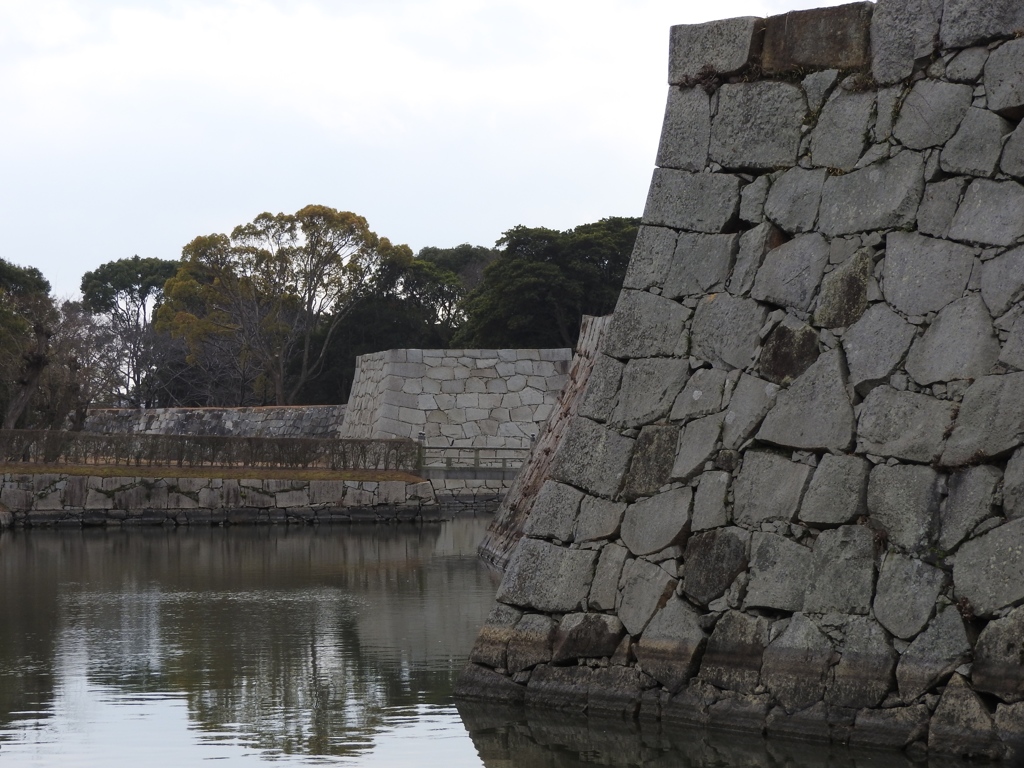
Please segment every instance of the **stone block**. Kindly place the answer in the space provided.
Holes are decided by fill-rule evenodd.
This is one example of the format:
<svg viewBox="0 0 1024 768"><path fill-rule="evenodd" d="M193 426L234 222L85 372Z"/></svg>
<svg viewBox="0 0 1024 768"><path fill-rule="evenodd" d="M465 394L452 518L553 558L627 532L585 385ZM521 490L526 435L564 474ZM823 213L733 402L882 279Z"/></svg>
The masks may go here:
<svg viewBox="0 0 1024 768"><path fill-rule="evenodd" d="M999 318L1024 296L1024 247L1018 247L982 263L981 280L982 297L993 317Z"/></svg>
<svg viewBox="0 0 1024 768"><path fill-rule="evenodd" d="M585 605L590 588L598 553L591 550L570 550L543 541L525 538L516 548L498 590L496 599L500 602L524 608L532 608L539 611L564 613L573 611Z"/></svg>
<svg viewBox="0 0 1024 768"><path fill-rule="evenodd" d="M934 542L937 532L939 504L941 500L940 475L930 467L915 465L898 465L894 466L878 465L871 470L868 487L868 509L873 522L884 529L891 543L909 552L917 554L927 552Z"/></svg>
<svg viewBox="0 0 1024 768"><path fill-rule="evenodd" d="M527 687L516 684L509 678L487 667L469 662L463 669L454 688L455 699L476 700L513 705L522 705Z"/></svg>
<svg viewBox="0 0 1024 768"><path fill-rule="evenodd" d="M854 324L863 314L868 306L868 292L874 265L870 252L860 251L824 277L813 318L817 325L830 328L847 327Z"/></svg>
<svg viewBox="0 0 1024 768"><path fill-rule="evenodd" d="M673 299L681 297L700 296L724 289L725 282L729 278L738 249L740 236L736 234L716 235L697 234L684 232L679 235L673 258L666 272L662 295Z"/></svg>
<svg viewBox="0 0 1024 768"><path fill-rule="evenodd" d="M915 61L929 58L934 51L942 14L943 0L878 0L873 13L871 29L872 74L877 83L889 84L896 83L909 77L913 73Z"/></svg>
<svg viewBox="0 0 1024 768"><path fill-rule="evenodd" d="M512 607L497 603L492 609L485 623L478 634L473 648L470 654L470 662L487 666L493 668L506 668L506 650L514 629L522 616L522 612Z"/></svg>
<svg viewBox="0 0 1024 768"><path fill-rule="evenodd" d="M793 167L783 173L772 185L764 205L764 215L786 233L803 233L812 231L817 221L818 211L823 188L827 173L826 168L810 169Z"/></svg>
<svg viewBox="0 0 1024 768"><path fill-rule="evenodd" d="M866 493L870 466L867 461L857 456L825 454L815 470L800 507L799 520L812 525L839 525L853 522L866 512Z"/></svg>
<svg viewBox="0 0 1024 768"><path fill-rule="evenodd" d="M964 118L956 134L947 143L941 153L940 167L949 174L959 174L988 177L993 175L1000 159L1003 137L1013 130L1014 125L986 109L970 108Z"/></svg>
<svg viewBox="0 0 1024 768"><path fill-rule="evenodd" d="M675 401L670 416L672 421L685 421L718 413L722 410L722 403L727 372L719 368L703 368L694 372Z"/></svg>
<svg viewBox="0 0 1024 768"><path fill-rule="evenodd" d="M901 144L912 149L924 149L944 144L953 137L971 106L973 98L973 89L970 85L949 83L936 80L925 79L917 82L903 101L894 129L894 136Z"/></svg>
<svg viewBox="0 0 1024 768"><path fill-rule="evenodd" d="M766 254L785 243L785 234L770 223L764 222L743 233L740 238L738 251L731 276L727 284L729 292L735 296L746 296L753 286L756 275ZM746 186L745 191L754 185Z"/></svg>
<svg viewBox="0 0 1024 768"><path fill-rule="evenodd" d="M811 159L813 164L822 168L832 168L844 171L852 171L862 156L868 140L868 133L875 104L875 95L872 91L853 92L842 90L826 103L820 114L815 128L811 134Z"/></svg>
<svg viewBox="0 0 1024 768"><path fill-rule="evenodd" d="M809 584L803 605L803 610L810 613L831 613L866 614L870 612L875 578L875 546L872 532L867 527L858 525L847 525L821 532L814 543Z"/></svg>
<svg viewBox="0 0 1024 768"><path fill-rule="evenodd" d="M976 293L963 298L944 307L923 336L915 341L907 358L906 369L916 382L923 385L954 380L975 379L990 373L1001 352L989 313L982 300Z"/></svg>
<svg viewBox="0 0 1024 768"><path fill-rule="evenodd" d="M760 450L749 450L744 455L742 467L734 487L734 503L733 518L736 523L756 528L760 522L771 520L793 521L795 517L811 474L812 468L805 464L793 462L784 456L770 451Z"/></svg>
<svg viewBox="0 0 1024 768"><path fill-rule="evenodd" d="M782 536L754 531L751 541L750 577L743 608L766 608L775 610L795 612L803 610L804 598L812 571L812 550Z"/></svg>
<svg viewBox="0 0 1024 768"><path fill-rule="evenodd" d="M643 560L636 559L627 561L623 566L619 587L619 593L616 603L616 613L629 634L636 636L643 632L654 615L670 598L676 587L676 581L657 565Z"/></svg>
<svg viewBox="0 0 1024 768"><path fill-rule="evenodd" d="M685 359L665 358L640 358L630 360L625 367L615 409L610 423L625 428L632 428L658 421L667 416L676 398L686 383L689 375L688 363Z"/></svg>
<svg viewBox="0 0 1024 768"><path fill-rule="evenodd" d="M871 306L865 313L843 336L842 343L849 369L849 382L857 388L864 384L871 385L887 380L907 352L916 333L915 327L904 320L882 301Z"/></svg>
<svg viewBox="0 0 1024 768"><path fill-rule="evenodd" d="M919 153L904 151L892 158L840 176L829 177L825 182L819 214L819 230L830 237L879 229L908 228L914 224L924 185L924 159Z"/></svg>
<svg viewBox="0 0 1024 768"><path fill-rule="evenodd" d="M686 545L682 575L682 589L692 600L701 605L706 605L724 594L739 574L746 570L748 559L747 553L750 534L740 528L730 527L716 529L691 536Z"/></svg>
<svg viewBox="0 0 1024 768"><path fill-rule="evenodd" d="M984 71L984 83L988 108L1006 117L1017 120L1024 116L1024 40L1016 39L1007 42L993 50L987 61ZM1020 12L1020 18L1020 29L1024 27L1024 12Z"/></svg>
<svg viewBox="0 0 1024 768"><path fill-rule="evenodd" d="M936 602L945 584L945 572L914 558L890 550L885 556L880 568L873 608L876 619L892 634L905 640L910 640L923 630L935 610Z"/></svg>
<svg viewBox="0 0 1024 768"><path fill-rule="evenodd" d="M871 65L869 39L873 4L865 2L858 2L835 7L792 12L768 18L766 22L762 67L767 75L818 69L865 70Z"/></svg>
<svg viewBox="0 0 1024 768"><path fill-rule="evenodd" d="M577 417L570 424L552 462L551 479L573 485L595 495L610 498L618 493L631 458L635 441L586 419Z"/></svg>
<svg viewBox="0 0 1024 768"><path fill-rule="evenodd" d="M840 659L834 668L826 689L825 703L835 707L855 708L879 706L890 692L896 663L898 658L884 629L870 617L849 617L846 622L840 647Z"/></svg>
<svg viewBox="0 0 1024 768"><path fill-rule="evenodd" d="M958 599L966 599L976 616L986 617L999 610L1020 603L1024 598L1024 519L1017 519L999 526L963 544L956 557L953 574L955 592Z"/></svg>
<svg viewBox="0 0 1024 768"><path fill-rule="evenodd" d="M675 302L647 292L622 290L614 314L604 337L602 351L607 355L617 358L634 358L670 356L674 354L686 355L684 326L689 314L683 306Z"/></svg>
<svg viewBox="0 0 1024 768"><path fill-rule="evenodd" d="M964 178L954 178L927 184L922 202L918 212L918 231L922 234L942 238L947 236L968 181Z"/></svg>
<svg viewBox="0 0 1024 768"><path fill-rule="evenodd" d="M1024 382L1024 373L1010 373L1001 375L985 376L975 380L966 391L953 431L947 443L941 460L944 465L955 466L998 456L1011 450L1019 444L1024 433L1024 404L1020 396Z"/></svg>
<svg viewBox="0 0 1024 768"><path fill-rule="evenodd" d="M534 670L526 686L525 704L528 708L537 707L544 709L583 713L586 708L590 679L594 671L587 667L559 667L543 665Z"/></svg>
<svg viewBox="0 0 1024 768"><path fill-rule="evenodd" d="M729 169L770 169L795 165L801 137L801 128L807 113L806 101L800 88L787 83L759 81L722 85L717 92L718 104L711 128L710 159Z"/></svg>
<svg viewBox="0 0 1024 768"><path fill-rule="evenodd" d="M1021 661L1024 656L1024 608L1017 608L1004 617L990 622L981 633L975 646L971 675L975 690L993 694L1004 702L1011 703L1024 701L1024 666Z"/></svg>
<svg viewBox="0 0 1024 768"><path fill-rule="evenodd" d="M618 593L618 589L623 567L629 556L628 550L624 547L613 544L609 544L601 548L589 596L588 605L591 610L604 610L609 611L615 609Z"/></svg>
<svg viewBox="0 0 1024 768"><path fill-rule="evenodd" d="M928 753L954 755L965 757L997 759L1003 757L1003 748L999 740L992 717L987 706L973 690L961 675L955 673L943 692L931 720L928 737Z"/></svg>
<svg viewBox="0 0 1024 768"><path fill-rule="evenodd" d="M898 707L883 709L862 709L857 714L854 727L850 736L850 747L900 750L922 739L927 735L930 713L927 705L921 704L908 707Z"/></svg>
<svg viewBox="0 0 1024 768"><path fill-rule="evenodd" d="M860 407L858 419L858 452L898 458L913 462L932 463L938 460L946 437L958 410L957 403L907 391L899 391L887 386L878 386L869 393Z"/></svg>
<svg viewBox="0 0 1024 768"><path fill-rule="evenodd" d="M804 450L828 450L841 453L850 446L853 437L854 415L847 389L846 374L840 352L834 350L824 354L785 390L779 394L776 403L766 416L757 435L758 439L779 445Z"/></svg>
<svg viewBox="0 0 1024 768"><path fill-rule="evenodd" d="M763 377L776 384L787 385L804 373L819 357L819 332L810 326L799 321L787 314L783 321L774 327L765 339L759 362L759 372Z"/></svg>
<svg viewBox="0 0 1024 768"><path fill-rule="evenodd" d="M742 373L729 400L723 421L722 440L724 448L736 450L756 431L765 416L775 403L779 387L762 379Z"/></svg>
<svg viewBox="0 0 1024 768"><path fill-rule="evenodd" d="M670 474L670 480L687 482L702 471L705 464L716 451L721 433L723 418L722 413L689 422L679 433L674 461Z"/></svg>
<svg viewBox="0 0 1024 768"><path fill-rule="evenodd" d="M739 211L740 191L740 181L738 177L727 174L692 173L671 169L655 169L643 217L644 224L665 226L677 229L708 233L721 233L734 221Z"/></svg>
<svg viewBox="0 0 1024 768"><path fill-rule="evenodd" d="M700 173L707 166L711 124L710 98L702 87L671 87L668 95L661 137L656 160L656 166Z"/></svg>
<svg viewBox="0 0 1024 768"><path fill-rule="evenodd" d="M1005 173L1019 179L1024 178L1024 129L1018 124L1017 128L1012 134L1004 146L1000 162L1000 169Z"/></svg>
<svg viewBox="0 0 1024 768"><path fill-rule="evenodd" d="M672 26L670 34L669 84L678 85L709 73L726 75L738 72L745 68L754 56L760 54L764 21L756 17L740 17L701 24Z"/></svg>
<svg viewBox="0 0 1024 768"><path fill-rule="evenodd" d="M996 499L996 495L1003 473L995 467L988 465L980 465L955 472L950 475L948 483L948 497L940 515L939 548L945 551L951 551L973 531L978 524L992 516Z"/></svg>
<svg viewBox="0 0 1024 768"><path fill-rule="evenodd" d="M1008 519L1015 519L1024 516L1024 449L1017 449L1007 462L1003 483L1003 512Z"/></svg>
<svg viewBox="0 0 1024 768"><path fill-rule="evenodd" d="M659 287L663 284L667 270L674 254L677 237L677 233L671 229L644 225L639 228L637 236L623 283L624 288L640 291L644 291L652 287Z"/></svg>
<svg viewBox="0 0 1024 768"><path fill-rule="evenodd" d="M828 671L832 663L834 651L828 639L809 618L802 614L798 613L793 616L785 630L764 650L761 677L762 682L789 713L808 707L823 699Z"/></svg>
<svg viewBox="0 0 1024 768"><path fill-rule="evenodd" d="M730 472L710 471L701 474L698 486L694 496L691 524L691 530L695 532L725 526L729 521L726 506L726 500L731 477Z"/></svg>
<svg viewBox="0 0 1024 768"><path fill-rule="evenodd" d="M586 613L572 613L564 615L556 628L551 654L552 662L557 663L582 658L591 658L612 657L625 631L623 626L617 617L602 614Z"/></svg>
<svg viewBox="0 0 1024 768"><path fill-rule="evenodd" d="M759 684L763 652L768 643L770 620L736 611L726 611L718 621L708 643L700 666L699 680L722 689L747 694L753 693Z"/></svg>
<svg viewBox="0 0 1024 768"><path fill-rule="evenodd" d="M745 368L751 365L757 346L758 332L763 325L767 314L767 309L751 299L736 298L723 293L709 296L700 301L695 312L691 329L692 354L715 365L730 368Z"/></svg>
<svg viewBox="0 0 1024 768"><path fill-rule="evenodd" d="M684 541L689 532L692 500L692 489L685 487L664 492L629 505L622 520L621 533L623 543L635 556L652 554Z"/></svg>
<svg viewBox="0 0 1024 768"><path fill-rule="evenodd" d="M585 496L582 500L573 535L575 541L582 542L613 538L618 534L623 515L626 509L626 504L621 502L615 502L589 496Z"/></svg>
<svg viewBox="0 0 1024 768"><path fill-rule="evenodd" d="M634 719L641 704L641 697L648 692L643 689L648 682L636 668L617 666L595 668L591 671L587 693L587 713L589 718L614 718L628 721ZM618 746L619 738L615 733L609 733L607 741ZM588 740L595 736L592 731L588 736Z"/></svg>
<svg viewBox="0 0 1024 768"><path fill-rule="evenodd" d="M700 624L700 615L686 602L674 596L655 615L645 629L635 650L638 661L644 672L654 678L671 693L678 693L688 680L696 674L707 638Z"/></svg>
<svg viewBox="0 0 1024 768"><path fill-rule="evenodd" d="M628 501L633 501L642 496L651 496L669 481L675 460L679 429L674 426L645 426L641 430L622 492L622 496Z"/></svg>
<svg viewBox="0 0 1024 768"><path fill-rule="evenodd" d="M1024 235L1024 187L1013 181L994 181L986 179L975 179L968 188L953 220L949 234L952 239L998 246L1011 246Z"/></svg>
<svg viewBox="0 0 1024 768"><path fill-rule="evenodd" d="M962 619L956 608L949 606L939 612L929 625L911 644L903 654L897 666L896 675L900 695L905 703L912 703L920 696L946 681L956 668L969 659L971 648Z"/></svg>
<svg viewBox="0 0 1024 768"><path fill-rule="evenodd" d="M995 713L994 720L999 737L1006 749L1005 758L1008 764L1019 763L1024 756L1024 704L1019 703L1014 705L998 704Z"/></svg>
<svg viewBox="0 0 1024 768"><path fill-rule="evenodd" d="M921 315L940 310L963 295L975 263L975 250L958 244L905 232L892 232L887 237L883 276L883 291L887 300L892 306L908 315Z"/></svg>
<svg viewBox="0 0 1024 768"><path fill-rule="evenodd" d="M804 311L809 310L822 278L829 256L828 242L819 234L813 233L800 236L769 252L758 271L751 294L754 299Z"/></svg>
<svg viewBox="0 0 1024 768"><path fill-rule="evenodd" d="M941 40L942 48L954 48L963 47L1007 35L1009 31L1024 27L1024 8L1015 0L989 0L982 5L973 0L945 0L944 10L942 15Z"/></svg>
<svg viewBox="0 0 1024 768"><path fill-rule="evenodd" d="M549 480L543 484L535 499L529 516L523 526L523 533L529 537L553 539L563 542L573 541L573 533L577 516L584 494L576 488Z"/></svg>

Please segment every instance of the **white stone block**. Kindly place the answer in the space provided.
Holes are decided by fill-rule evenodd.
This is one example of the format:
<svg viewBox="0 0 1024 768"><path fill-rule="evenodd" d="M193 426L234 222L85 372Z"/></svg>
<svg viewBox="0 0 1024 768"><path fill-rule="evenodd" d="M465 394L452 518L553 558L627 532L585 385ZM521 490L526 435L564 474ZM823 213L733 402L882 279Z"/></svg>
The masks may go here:
<svg viewBox="0 0 1024 768"><path fill-rule="evenodd" d="M501 378L493 379L487 382L486 388L488 393L496 393L503 394L508 392L506 381Z"/></svg>
<svg viewBox="0 0 1024 768"><path fill-rule="evenodd" d="M526 377L521 375L513 375L507 379L507 387L510 392L520 392L527 386Z"/></svg>
<svg viewBox="0 0 1024 768"><path fill-rule="evenodd" d="M448 381L454 379L453 369L450 367L439 366L432 366L427 370L425 375L427 378L442 381Z"/></svg>
<svg viewBox="0 0 1024 768"><path fill-rule="evenodd" d="M526 405L540 405L544 403L545 397L541 391L531 388L527 388L519 393L523 404Z"/></svg>
<svg viewBox="0 0 1024 768"><path fill-rule="evenodd" d="M465 417L467 421L481 421L490 418L490 411L479 408L467 408L465 411Z"/></svg>
<svg viewBox="0 0 1024 768"><path fill-rule="evenodd" d="M515 375L515 364L512 362L499 362L495 367L497 375L506 379Z"/></svg>

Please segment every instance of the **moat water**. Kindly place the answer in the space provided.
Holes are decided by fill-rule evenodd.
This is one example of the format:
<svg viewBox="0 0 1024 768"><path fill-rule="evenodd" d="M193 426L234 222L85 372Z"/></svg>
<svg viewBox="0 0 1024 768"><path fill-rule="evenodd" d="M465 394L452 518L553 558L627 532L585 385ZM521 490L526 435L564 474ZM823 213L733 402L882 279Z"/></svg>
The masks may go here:
<svg viewBox="0 0 1024 768"><path fill-rule="evenodd" d="M0 766L187 766L218 759L218 765L323 765L521 768L592 765L631 766L910 766L900 754L831 752L813 747L727 734L664 731L657 726L596 722L453 703L450 691L491 605L498 580L474 555L489 518L468 517L441 524L411 525L120 530L13 531L0 534Z"/></svg>

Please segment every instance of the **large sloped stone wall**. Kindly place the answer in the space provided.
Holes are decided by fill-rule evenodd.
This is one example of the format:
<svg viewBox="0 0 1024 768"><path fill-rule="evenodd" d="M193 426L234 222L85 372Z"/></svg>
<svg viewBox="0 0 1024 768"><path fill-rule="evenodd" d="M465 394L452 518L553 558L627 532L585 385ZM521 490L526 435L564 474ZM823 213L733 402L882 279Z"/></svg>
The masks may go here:
<svg viewBox="0 0 1024 768"><path fill-rule="evenodd" d="M644 220L622 293L581 404L552 462L457 692L461 696L737 728L828 741L1003 758L1014 755L1024 736L1024 171L1024 5L1018 0L883 0L763 19L745 18L672 29L667 110Z"/></svg>

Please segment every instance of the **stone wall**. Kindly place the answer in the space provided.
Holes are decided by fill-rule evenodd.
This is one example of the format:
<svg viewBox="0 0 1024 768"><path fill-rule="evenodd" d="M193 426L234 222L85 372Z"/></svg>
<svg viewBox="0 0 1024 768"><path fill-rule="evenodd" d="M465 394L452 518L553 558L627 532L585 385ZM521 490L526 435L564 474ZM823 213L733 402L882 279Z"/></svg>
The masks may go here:
<svg viewBox="0 0 1024 768"><path fill-rule="evenodd" d="M90 410L83 430L98 433L218 435L246 437L323 437L338 437L345 414L345 405L322 405L318 406L278 406L234 408L94 409Z"/></svg>
<svg viewBox="0 0 1024 768"><path fill-rule="evenodd" d="M410 483L399 481L318 481L270 479L221 479L129 476L104 478L57 473L39 474L4 473L0 479L0 524L18 527L100 525L190 525L276 523L319 523L398 520L434 520L450 514L439 509L430 482Z"/></svg>
<svg viewBox="0 0 1024 768"><path fill-rule="evenodd" d="M1020 760L1024 728L1024 219L1024 9L1019 0L881 0L763 19L747 18L672 28L668 99L658 163L623 291L584 396L553 461L459 686L459 696L743 729L816 740Z"/></svg>
<svg viewBox="0 0 1024 768"><path fill-rule="evenodd" d="M564 349L485 350L423 350L401 349L360 356L341 436L349 438L399 437L417 439L422 430L428 447L503 448L527 449L551 413L565 381L572 350Z"/></svg>

